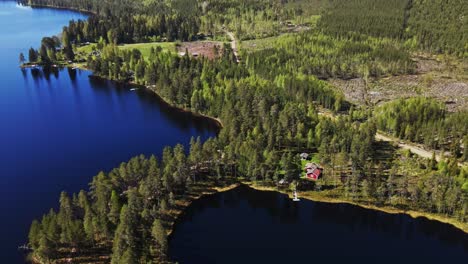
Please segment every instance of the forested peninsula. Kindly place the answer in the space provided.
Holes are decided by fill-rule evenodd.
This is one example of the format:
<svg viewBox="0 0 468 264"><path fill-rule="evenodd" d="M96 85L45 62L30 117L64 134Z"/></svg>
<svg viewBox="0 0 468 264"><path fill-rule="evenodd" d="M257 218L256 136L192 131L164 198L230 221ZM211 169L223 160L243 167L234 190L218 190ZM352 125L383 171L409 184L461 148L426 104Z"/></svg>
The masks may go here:
<svg viewBox="0 0 468 264"><path fill-rule="evenodd" d="M32 261L39 263L63 263L74 259L94 263L168 263L167 238L176 217L193 198L244 181L258 188L287 190L294 187L302 196L324 201L335 200L401 212L410 211L452 224L468 232L468 118L467 95L449 93L444 97L430 93L435 84L450 82L467 85L468 29L467 5L463 1L421 0L255 0L119 0L28 0L21 3L36 6L50 6L92 12L87 21L71 21L59 36L44 37L38 49L32 47L27 55L20 54L20 62L26 65L85 67L102 78L144 86L156 93L171 105L220 120L223 124L217 137L208 140L192 139L188 150L181 145L165 147L162 157L135 157L109 172L101 172L91 181L89 189L75 194L61 193L59 210L53 209L31 225L29 240ZM321 167L321 177L315 181L303 177L306 159L300 153L306 153ZM408 85L407 78L413 78L411 94L371 100L374 95ZM356 83L360 84L358 100L348 88ZM430 158L411 152L412 147L432 154Z"/></svg>

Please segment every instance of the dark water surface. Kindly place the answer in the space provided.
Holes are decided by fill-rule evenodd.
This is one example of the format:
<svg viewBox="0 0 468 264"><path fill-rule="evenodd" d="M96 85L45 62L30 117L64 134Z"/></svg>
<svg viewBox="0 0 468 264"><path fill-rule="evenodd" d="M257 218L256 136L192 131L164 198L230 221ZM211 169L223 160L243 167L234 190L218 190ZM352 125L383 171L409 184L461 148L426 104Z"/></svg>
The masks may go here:
<svg viewBox="0 0 468 264"><path fill-rule="evenodd" d="M230 191L201 198L193 203L179 221L170 240L170 256L181 263L271 263L420 263L466 263L468 256L468 235L449 225L421 218L414 219L402 214L393 215L345 204L332 204L307 201L293 202L285 195L274 192L263 192L243 186Z"/></svg>
<svg viewBox="0 0 468 264"><path fill-rule="evenodd" d="M133 92L127 87L118 87L107 81L89 80L89 72L64 69L46 73L42 70L20 70L18 66L19 53L24 52L26 56L28 48L39 46L42 36L58 34L70 19L83 19L86 15L70 11L49 9L34 9L18 6L13 2L0 1L0 106L0 263L10 264L23 263L23 256L16 248L27 241L27 234L31 221L47 212L49 208L58 206L59 193L63 190L74 192L87 187L87 183L101 170L108 170L136 155L143 154L160 154L165 145L174 145L179 142L187 145L192 136L200 136L204 139L215 134L217 130L213 124L187 114L183 114L165 106L154 96L141 90Z"/></svg>

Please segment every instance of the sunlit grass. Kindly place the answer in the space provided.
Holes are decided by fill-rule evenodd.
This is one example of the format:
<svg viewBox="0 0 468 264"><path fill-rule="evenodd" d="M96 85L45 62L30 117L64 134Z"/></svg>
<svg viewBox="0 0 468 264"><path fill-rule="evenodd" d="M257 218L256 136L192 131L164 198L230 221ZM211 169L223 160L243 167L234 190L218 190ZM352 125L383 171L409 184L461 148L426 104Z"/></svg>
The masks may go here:
<svg viewBox="0 0 468 264"><path fill-rule="evenodd" d="M157 49L155 48L159 47L162 48L163 53L164 52L176 52L176 47L175 42L153 42L149 43L144 43L130 44L126 44L118 47L122 50L128 50L137 49L141 52L143 57L148 58L150 54L151 48Z"/></svg>

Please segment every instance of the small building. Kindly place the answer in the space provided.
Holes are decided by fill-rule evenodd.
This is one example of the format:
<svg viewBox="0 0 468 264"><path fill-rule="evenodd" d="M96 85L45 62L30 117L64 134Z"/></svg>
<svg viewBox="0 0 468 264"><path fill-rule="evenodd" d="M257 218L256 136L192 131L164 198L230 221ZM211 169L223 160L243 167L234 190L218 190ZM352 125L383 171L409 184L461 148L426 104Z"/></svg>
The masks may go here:
<svg viewBox="0 0 468 264"><path fill-rule="evenodd" d="M314 163L307 163L305 166L305 171L310 170L312 170L318 168L318 166Z"/></svg>
<svg viewBox="0 0 468 264"><path fill-rule="evenodd" d="M307 163L304 169L305 169L306 177L309 179L316 180L320 177L321 173L321 169L319 168L317 164L313 163Z"/></svg>
<svg viewBox="0 0 468 264"><path fill-rule="evenodd" d="M307 160L309 156L309 154L305 153L301 153L300 156L302 160Z"/></svg>
<svg viewBox="0 0 468 264"><path fill-rule="evenodd" d="M307 170L306 175L307 178L314 180L318 180L318 178L319 178L321 174L321 170L318 168L314 168L316 169L311 169Z"/></svg>
<svg viewBox="0 0 468 264"><path fill-rule="evenodd" d="M287 180L283 178L284 179L282 179L277 183L280 185L284 185L288 184L288 181Z"/></svg>

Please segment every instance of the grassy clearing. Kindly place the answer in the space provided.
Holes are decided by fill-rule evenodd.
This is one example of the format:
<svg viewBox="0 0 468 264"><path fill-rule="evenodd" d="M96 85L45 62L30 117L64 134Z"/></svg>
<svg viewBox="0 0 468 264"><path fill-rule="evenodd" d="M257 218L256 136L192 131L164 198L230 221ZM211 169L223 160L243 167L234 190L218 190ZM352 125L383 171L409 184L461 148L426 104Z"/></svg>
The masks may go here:
<svg viewBox="0 0 468 264"><path fill-rule="evenodd" d="M160 47L165 52L176 52L176 46L175 42L154 42L150 43L144 43L130 44L126 44L118 47L122 50L127 50L138 49L142 53L143 57L148 58L150 54L151 48L155 48Z"/></svg>
<svg viewBox="0 0 468 264"><path fill-rule="evenodd" d="M241 49L246 51L249 52L253 52L265 49L272 48L277 46L276 43L282 38L290 34L284 34L284 35L272 37L243 41L241 43Z"/></svg>
<svg viewBox="0 0 468 264"><path fill-rule="evenodd" d="M77 49L78 52L89 53L93 51L93 48L97 45L93 43L92 44L81 46L80 45Z"/></svg>
<svg viewBox="0 0 468 264"><path fill-rule="evenodd" d="M129 50L136 49L140 50L140 51L145 58L149 57L151 49L151 48L155 48L159 47L162 48L163 52L177 52L176 46L176 42L153 42L149 43L126 44L118 46L120 50ZM77 53L86 56L90 53L95 49L96 45L95 43L91 43L91 44L83 46L77 47Z"/></svg>

